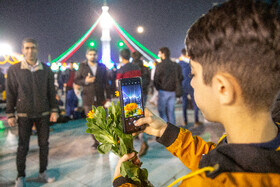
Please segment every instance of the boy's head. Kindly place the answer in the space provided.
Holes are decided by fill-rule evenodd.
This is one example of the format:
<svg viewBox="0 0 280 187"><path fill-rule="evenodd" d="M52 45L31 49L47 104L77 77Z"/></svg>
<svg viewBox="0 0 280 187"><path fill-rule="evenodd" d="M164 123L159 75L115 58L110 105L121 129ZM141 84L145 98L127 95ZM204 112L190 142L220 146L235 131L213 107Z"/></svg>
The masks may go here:
<svg viewBox="0 0 280 187"><path fill-rule="evenodd" d="M212 85L213 77L220 73L234 80L240 88L240 92L242 100L251 111L260 110L269 111L280 88L280 19L277 10L271 5L260 1L246 0L231 0L223 4L215 7L195 22L189 30L185 41L188 54L192 61L198 62L202 68L203 82L207 85Z"/></svg>

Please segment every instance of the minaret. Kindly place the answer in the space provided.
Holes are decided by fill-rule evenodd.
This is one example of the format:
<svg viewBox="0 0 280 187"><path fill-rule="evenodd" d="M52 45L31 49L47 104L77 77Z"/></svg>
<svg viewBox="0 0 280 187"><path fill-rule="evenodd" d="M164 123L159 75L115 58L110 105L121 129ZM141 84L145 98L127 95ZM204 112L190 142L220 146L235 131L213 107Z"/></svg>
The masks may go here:
<svg viewBox="0 0 280 187"><path fill-rule="evenodd" d="M102 63L104 64L109 68L111 68L112 64L111 63L111 52L110 43L111 39L110 34L110 28L112 23L111 18L108 12L109 8L110 7L106 6L106 2L105 4L102 8L101 22L102 32L101 40L102 42Z"/></svg>

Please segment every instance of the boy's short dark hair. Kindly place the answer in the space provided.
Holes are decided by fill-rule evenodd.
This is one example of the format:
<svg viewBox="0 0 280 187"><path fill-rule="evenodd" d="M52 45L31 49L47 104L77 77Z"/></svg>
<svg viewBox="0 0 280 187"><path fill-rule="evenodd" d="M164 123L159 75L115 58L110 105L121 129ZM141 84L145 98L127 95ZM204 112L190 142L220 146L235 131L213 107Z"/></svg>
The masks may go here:
<svg viewBox="0 0 280 187"><path fill-rule="evenodd" d="M120 52L120 56L123 58L127 60L129 60L130 56L130 50L126 48L124 50L123 48Z"/></svg>
<svg viewBox="0 0 280 187"><path fill-rule="evenodd" d="M242 97L247 105L252 111L260 109L270 110L273 104L275 98L280 88L280 34L279 13L275 7L270 4L264 2L251 0L232 0L215 7L195 22L189 30L185 41L188 54L191 59L201 64L203 69L203 77L205 84L210 84L214 75L218 72L225 72L230 74L236 78L242 90Z"/></svg>
<svg viewBox="0 0 280 187"><path fill-rule="evenodd" d="M170 59L170 52L169 48L165 47L163 47L158 50L166 56L164 57L168 59L169 57Z"/></svg>
<svg viewBox="0 0 280 187"><path fill-rule="evenodd" d="M93 48L87 48L86 53L86 54L91 51L95 51L97 54L97 50Z"/></svg>
<svg viewBox="0 0 280 187"><path fill-rule="evenodd" d="M25 38L22 42L22 47L23 47L25 43L32 43L36 45L37 48L38 44L36 40L32 38Z"/></svg>

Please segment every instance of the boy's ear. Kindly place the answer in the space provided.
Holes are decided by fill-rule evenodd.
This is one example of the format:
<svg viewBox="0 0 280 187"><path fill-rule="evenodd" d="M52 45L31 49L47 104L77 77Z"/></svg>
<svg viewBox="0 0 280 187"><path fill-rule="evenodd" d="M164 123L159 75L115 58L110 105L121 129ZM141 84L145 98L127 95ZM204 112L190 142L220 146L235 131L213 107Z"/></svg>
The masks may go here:
<svg viewBox="0 0 280 187"><path fill-rule="evenodd" d="M230 105L236 102L237 96L239 94L237 94L240 90L239 86L235 78L228 74L223 73L219 73L213 77L213 82L212 80L214 90L221 104L228 105Z"/></svg>

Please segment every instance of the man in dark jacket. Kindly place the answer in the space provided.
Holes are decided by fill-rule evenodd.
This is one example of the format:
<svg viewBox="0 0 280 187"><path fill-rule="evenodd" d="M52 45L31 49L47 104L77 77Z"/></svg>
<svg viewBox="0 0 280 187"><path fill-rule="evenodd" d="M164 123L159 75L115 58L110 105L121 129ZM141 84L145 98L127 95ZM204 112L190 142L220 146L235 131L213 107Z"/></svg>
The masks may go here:
<svg viewBox="0 0 280 187"><path fill-rule="evenodd" d="M25 58L21 62L10 67L7 74L7 85L6 89L7 93L7 100L6 111L8 118L8 124L15 127L16 123L15 113L17 113L18 121L18 132L19 138L16 162L18 173L16 182L16 186L25 186L25 168L26 158L29 148L29 142L33 124L36 125L38 136L38 142L40 149L40 168L39 179L43 182L53 182L54 178L49 177L46 172L47 169L49 144L48 140L49 136L49 122L56 122L58 115L57 103L55 97L54 76L49 67L39 61L37 58L38 49L37 42L33 39L25 39L22 43L22 52Z"/></svg>
<svg viewBox="0 0 280 187"><path fill-rule="evenodd" d="M159 49L158 55L161 59L162 62L158 64L156 70L154 78L154 84L155 86L158 91L158 109L160 117L166 121L172 123L172 124L176 124L175 115L175 110L176 92L175 94L176 86L176 81L177 79L182 80L182 74L180 66L170 60L170 51L167 47L163 47Z"/></svg>
<svg viewBox="0 0 280 187"><path fill-rule="evenodd" d="M77 85L83 86L83 92L82 96L83 100L83 105L85 113L86 115L92 109L92 105L96 106L102 106L104 105L106 101L104 91L105 93L107 82L107 75L106 66L103 64L97 62L97 52L95 49L89 48L86 53L87 62L81 63L77 72L76 73L74 81ZM94 144L92 145L93 149L96 149L99 144L99 143L95 138L93 134L92 136L94 140ZM110 98L110 94L107 93L106 95L109 100Z"/></svg>
<svg viewBox="0 0 280 187"><path fill-rule="evenodd" d="M181 66L182 72L184 78L182 82L183 91L182 102L183 115L184 119L185 126L187 126L188 122L187 107L188 109L188 94L191 98L192 104L194 111L194 126L198 126L202 123L200 122L199 121L199 110L195 102L194 97L194 91L190 83L191 81L191 68L189 62L189 60L186 53L186 48L182 49L180 59L179 65Z"/></svg>

